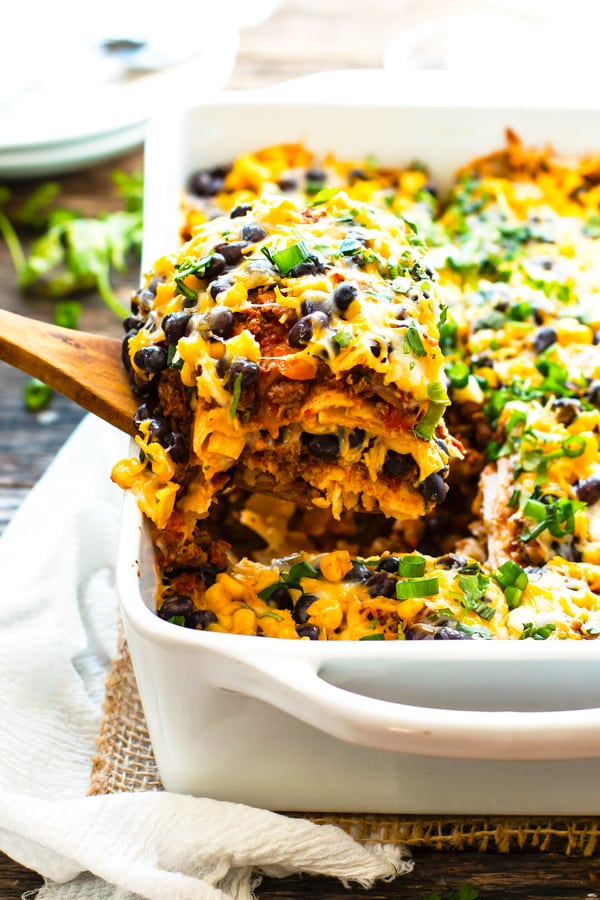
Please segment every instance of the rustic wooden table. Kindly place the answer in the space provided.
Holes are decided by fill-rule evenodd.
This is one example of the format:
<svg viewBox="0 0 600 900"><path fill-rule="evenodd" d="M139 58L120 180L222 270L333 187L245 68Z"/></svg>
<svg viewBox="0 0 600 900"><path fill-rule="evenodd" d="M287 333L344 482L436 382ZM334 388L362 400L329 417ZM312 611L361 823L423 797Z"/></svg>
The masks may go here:
<svg viewBox="0 0 600 900"><path fill-rule="evenodd" d="M291 77L327 69L378 67L386 44L398 30L446 7L442 0L348 0L284 0L270 20L243 32L238 58L228 89L266 86ZM306 898L340 900L349 896L377 898L403 897L418 900L435 891L444 900L467 881L476 886L483 900L562 898L600 898L600 863L597 857L586 858L536 852L505 855L491 852L446 852L417 847L413 852L416 862L414 873L388 885L379 885L370 890L345 889L337 882L321 878L266 879L259 892L260 898ZM27 413L22 399L26 376L0 363L0 532L81 418L83 413L66 399L56 395L48 412ZM91 215L107 208L111 191L110 173L116 168L132 172L141 169L142 151L138 150L96 168L60 178L63 200ZM0 244L0 306L41 319L52 319L52 304L44 299L20 296L6 247ZM41 878L0 853L0 900L17 900L26 891L39 887ZM118 336L122 327L97 296L88 296L83 300L82 329ZM116 284L125 302L136 279L136 271L119 278ZM27 195L32 183L10 185L16 198Z"/></svg>

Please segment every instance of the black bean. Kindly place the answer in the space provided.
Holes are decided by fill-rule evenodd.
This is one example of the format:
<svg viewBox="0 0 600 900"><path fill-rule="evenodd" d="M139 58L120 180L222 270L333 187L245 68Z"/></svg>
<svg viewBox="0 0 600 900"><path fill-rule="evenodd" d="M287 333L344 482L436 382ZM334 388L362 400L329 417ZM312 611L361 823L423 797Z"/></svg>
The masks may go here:
<svg viewBox="0 0 600 900"><path fill-rule="evenodd" d="M163 440L163 445L169 454L174 463L182 463L186 461L188 457L188 446L186 438L179 432L172 432Z"/></svg>
<svg viewBox="0 0 600 900"><path fill-rule="evenodd" d="M306 432L302 432L301 439L303 445L305 446L309 453L319 459L330 460L337 458L340 452L340 444L339 439L336 434L313 434Z"/></svg>
<svg viewBox="0 0 600 900"><path fill-rule="evenodd" d="M460 640L469 639L469 636L464 632L459 631L458 629L447 626L439 627L434 635L434 640Z"/></svg>
<svg viewBox="0 0 600 900"><path fill-rule="evenodd" d="M364 564L356 560L353 560L349 572L344 577L344 581L357 582L365 582L372 575L372 570Z"/></svg>
<svg viewBox="0 0 600 900"><path fill-rule="evenodd" d="M586 503L590 505L596 503L600 497L600 477L596 476L590 476L587 478L579 481L574 484L573 488L578 500Z"/></svg>
<svg viewBox="0 0 600 900"><path fill-rule="evenodd" d="M233 314L228 307L220 306L216 306L210 313L208 317L208 323L210 330L214 336L226 339L231 335L234 324L234 319Z"/></svg>
<svg viewBox="0 0 600 900"><path fill-rule="evenodd" d="M154 380L142 379L132 370L130 376L131 392L137 397L147 399L156 394L156 385Z"/></svg>
<svg viewBox="0 0 600 900"><path fill-rule="evenodd" d="M566 397L562 397L554 400L552 404L552 408L556 413L556 421L567 426L571 424L581 411L581 402L576 398Z"/></svg>
<svg viewBox="0 0 600 900"><path fill-rule="evenodd" d="M150 424L148 428L148 436L150 441L157 441L161 443L170 430L169 423L163 416L155 416L150 419Z"/></svg>
<svg viewBox="0 0 600 900"><path fill-rule="evenodd" d="M153 286L152 281L147 287L137 292L132 299L132 311L136 311L139 309L147 313L152 307L156 296L156 290L157 284Z"/></svg>
<svg viewBox="0 0 600 900"><path fill-rule="evenodd" d="M214 250L225 258L228 265L235 265L240 262L243 257L243 251L249 244L245 241L234 241L227 243L226 241L215 246Z"/></svg>
<svg viewBox="0 0 600 900"><path fill-rule="evenodd" d="M308 611L309 607L319 598L315 593L304 593L296 602L292 611L292 617L297 624L302 625L306 624L310 617Z"/></svg>
<svg viewBox="0 0 600 900"><path fill-rule="evenodd" d="M315 312L323 312L326 316L327 314L325 303L326 302L307 299L302 301L300 309L302 316L305 316Z"/></svg>
<svg viewBox="0 0 600 900"><path fill-rule="evenodd" d="M408 640L433 640L437 629L433 624L417 622L408 627L405 633L405 638Z"/></svg>
<svg viewBox="0 0 600 900"><path fill-rule="evenodd" d="M189 180L188 185L189 191L197 196L213 196L221 191L224 185L224 180L222 170L218 167L217 169L200 171L193 174Z"/></svg>
<svg viewBox="0 0 600 900"><path fill-rule="evenodd" d="M388 450L382 469L384 474L390 477L401 477L405 475L414 462L411 454L401 454L393 450Z"/></svg>
<svg viewBox="0 0 600 900"><path fill-rule="evenodd" d="M231 287L232 283L226 276L222 278L217 278L213 281L211 283L209 287L209 293L212 299L216 299L219 293L221 293L227 290Z"/></svg>
<svg viewBox="0 0 600 900"><path fill-rule="evenodd" d="M252 207L252 203L242 203L233 208L230 213L230 218L242 217L246 215L251 211Z"/></svg>
<svg viewBox="0 0 600 900"><path fill-rule="evenodd" d="M390 598L396 598L396 580L390 577L383 570L372 574L366 579L365 584L372 598L379 596Z"/></svg>
<svg viewBox="0 0 600 900"><path fill-rule="evenodd" d="M273 602L278 610L292 610L294 607L293 601L289 591L285 586L281 585L272 593L269 599L269 603Z"/></svg>
<svg viewBox="0 0 600 900"><path fill-rule="evenodd" d="M256 243L262 241L267 237L268 233L264 227L258 223L251 222L243 225L241 229L240 235L243 241L252 243Z"/></svg>
<svg viewBox="0 0 600 900"><path fill-rule="evenodd" d="M162 328L168 345L176 345L181 338L186 334L188 324L191 318L191 314L183 311L179 311L166 314L162 321Z"/></svg>
<svg viewBox="0 0 600 900"><path fill-rule="evenodd" d="M360 181L368 180L368 176L364 170L360 168L352 168L348 173L348 177L351 181L362 180Z"/></svg>
<svg viewBox="0 0 600 900"><path fill-rule="evenodd" d="M307 181L326 181L326 174L323 170L315 168L310 168L305 171L305 176Z"/></svg>
<svg viewBox="0 0 600 900"><path fill-rule="evenodd" d="M144 320L135 316L128 316L122 321L124 331L132 334L137 333L144 324Z"/></svg>
<svg viewBox="0 0 600 900"><path fill-rule="evenodd" d="M582 556L581 552L576 547L572 538L567 538L563 541L554 541L551 543L551 547L554 553L567 561L576 563L581 562Z"/></svg>
<svg viewBox="0 0 600 900"><path fill-rule="evenodd" d="M600 343L600 329L594 332L593 339L593 344L597 345L598 344Z"/></svg>
<svg viewBox="0 0 600 900"><path fill-rule="evenodd" d="M369 345L370 351L375 358L379 358L381 356L382 348L380 343L376 341L371 341Z"/></svg>
<svg viewBox="0 0 600 900"><path fill-rule="evenodd" d="M377 566L377 570L397 574L399 569L400 558L392 555L382 558Z"/></svg>
<svg viewBox="0 0 600 900"><path fill-rule="evenodd" d="M227 263L224 256L220 253L214 252L211 257L207 267L205 270L203 277L206 281L213 281L216 277L224 272L227 266Z"/></svg>
<svg viewBox="0 0 600 900"><path fill-rule="evenodd" d="M199 573L206 588L207 588L213 585L216 581L218 571L211 567L204 567L199 570Z"/></svg>
<svg viewBox="0 0 600 900"><path fill-rule="evenodd" d="M425 500L437 504L441 503L445 500L448 490L448 486L439 473L435 473L430 475L421 482L419 488Z"/></svg>
<svg viewBox="0 0 600 900"><path fill-rule="evenodd" d="M208 625L213 624L217 622L217 616L211 610L205 609L194 610L194 611L186 617L186 626L198 629L206 629Z"/></svg>
<svg viewBox="0 0 600 900"><path fill-rule="evenodd" d="M555 330L549 326L542 326L537 332L533 340L533 348L536 354L541 354L553 344L557 342L557 334Z"/></svg>
<svg viewBox="0 0 600 900"><path fill-rule="evenodd" d="M155 406L155 404L151 402L145 402L140 405L136 411L133 418L134 425L138 428L143 421L153 418Z"/></svg>
<svg viewBox="0 0 600 900"><path fill-rule="evenodd" d="M295 266L287 273L287 277L294 278L298 278L307 275L314 275L323 273L325 271L326 265L322 257L312 253L310 256Z"/></svg>
<svg viewBox="0 0 600 900"><path fill-rule="evenodd" d="M366 435L365 429L355 428L350 433L348 437L348 441L350 448L355 449L359 447L363 446Z"/></svg>
<svg viewBox="0 0 600 900"><path fill-rule="evenodd" d="M288 176L284 176L278 180L277 184L280 189L285 192L293 190L297 188L298 184L297 179Z"/></svg>
<svg viewBox="0 0 600 900"><path fill-rule="evenodd" d="M137 333L134 331L130 331L123 336L121 347L121 358L123 366L127 372L132 373L132 366L129 353L129 340Z"/></svg>
<svg viewBox="0 0 600 900"><path fill-rule="evenodd" d="M450 553L441 557L437 561L438 566L445 569L460 569L468 564L467 558L458 554Z"/></svg>
<svg viewBox="0 0 600 900"><path fill-rule="evenodd" d="M586 392L586 397L592 404L596 405L600 405L600 380L594 379L588 384Z"/></svg>
<svg viewBox="0 0 600 900"><path fill-rule="evenodd" d="M167 350L163 347L156 345L149 345L138 349L134 355L134 362L137 367L143 371L149 373L156 373L161 371L167 366Z"/></svg>
<svg viewBox="0 0 600 900"><path fill-rule="evenodd" d="M296 630L297 633L300 638L308 638L311 640L319 640L319 628L315 625L303 625L297 627Z"/></svg>
<svg viewBox="0 0 600 900"><path fill-rule="evenodd" d="M341 311L346 311L350 305L358 296L358 288L351 282L343 282L334 289L332 296L334 302L337 308Z"/></svg>
<svg viewBox="0 0 600 900"><path fill-rule="evenodd" d="M184 595L177 595L166 600L159 611L159 618L168 619L175 616L187 616L194 612L194 605L191 597Z"/></svg>
<svg viewBox="0 0 600 900"><path fill-rule="evenodd" d="M318 327L324 328L328 326L329 322L327 314L321 311L317 311L304 316L295 323L290 329L288 336L288 342L291 347L300 348L307 346L312 338L315 328Z"/></svg>
<svg viewBox="0 0 600 900"><path fill-rule="evenodd" d="M258 364L245 358L234 358L229 368L229 372L227 380L224 387L231 392L233 392L238 376L241 375L241 389L244 390L252 386L259 379L260 369Z"/></svg>

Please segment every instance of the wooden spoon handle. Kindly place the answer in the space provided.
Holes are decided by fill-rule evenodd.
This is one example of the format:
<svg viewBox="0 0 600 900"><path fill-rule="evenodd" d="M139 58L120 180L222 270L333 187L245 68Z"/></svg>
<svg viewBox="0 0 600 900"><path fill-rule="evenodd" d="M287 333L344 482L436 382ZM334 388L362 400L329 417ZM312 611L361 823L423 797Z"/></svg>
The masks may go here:
<svg viewBox="0 0 600 900"><path fill-rule="evenodd" d="M97 415L129 435L135 434L133 417L139 402L132 393L129 380L121 360L121 342L115 338L69 329L0 310L0 359L39 379L90 412ZM239 487L254 493L264 493L311 508L313 490L300 479L282 490L271 476L237 466L233 474L233 483Z"/></svg>
<svg viewBox="0 0 600 900"><path fill-rule="evenodd" d="M134 434L133 417L138 403L131 391L129 380L121 362L121 343L118 339L74 330L35 320L0 309L0 359L37 378L75 402L83 408L97 415L128 434Z"/></svg>

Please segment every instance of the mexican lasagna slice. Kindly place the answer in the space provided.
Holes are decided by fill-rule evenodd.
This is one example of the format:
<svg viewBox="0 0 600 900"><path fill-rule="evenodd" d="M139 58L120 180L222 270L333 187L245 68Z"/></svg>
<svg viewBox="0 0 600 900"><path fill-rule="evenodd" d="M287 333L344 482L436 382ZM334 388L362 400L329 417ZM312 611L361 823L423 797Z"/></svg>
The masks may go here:
<svg viewBox="0 0 600 900"><path fill-rule="evenodd" d="M438 326L440 316L433 273L425 266L421 242L412 225L399 217L350 198L343 190L331 189L318 193L306 208L281 195L264 196L202 224L178 252L158 260L137 297L125 345L125 363L142 402L137 415L139 458L123 461L114 468L113 479L134 492L143 511L161 528L175 511L194 520L205 515L217 494L237 480L253 491L284 495L304 505L330 509L336 519L347 509L376 511L401 520L418 519L445 499L450 459L461 455L461 445L448 434L443 417L447 404Z"/></svg>

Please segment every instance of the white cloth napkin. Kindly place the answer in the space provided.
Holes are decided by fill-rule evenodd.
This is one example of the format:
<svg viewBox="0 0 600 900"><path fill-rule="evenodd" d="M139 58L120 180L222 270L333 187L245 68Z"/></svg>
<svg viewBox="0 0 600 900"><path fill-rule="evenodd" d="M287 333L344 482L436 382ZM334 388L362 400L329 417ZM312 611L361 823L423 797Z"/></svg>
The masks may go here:
<svg viewBox="0 0 600 900"><path fill-rule="evenodd" d="M127 452L127 438L92 416L85 418L20 508L0 541L0 722L0 850L46 877L38 899L150 900L216 900L252 898L263 873L276 878L299 872L331 876L367 887L379 878L389 880L412 869L412 861L405 849L383 845L361 846L341 830L240 805L162 792L86 796L100 722L104 683L116 646L117 604L114 573L122 494L109 480L111 464Z"/></svg>

